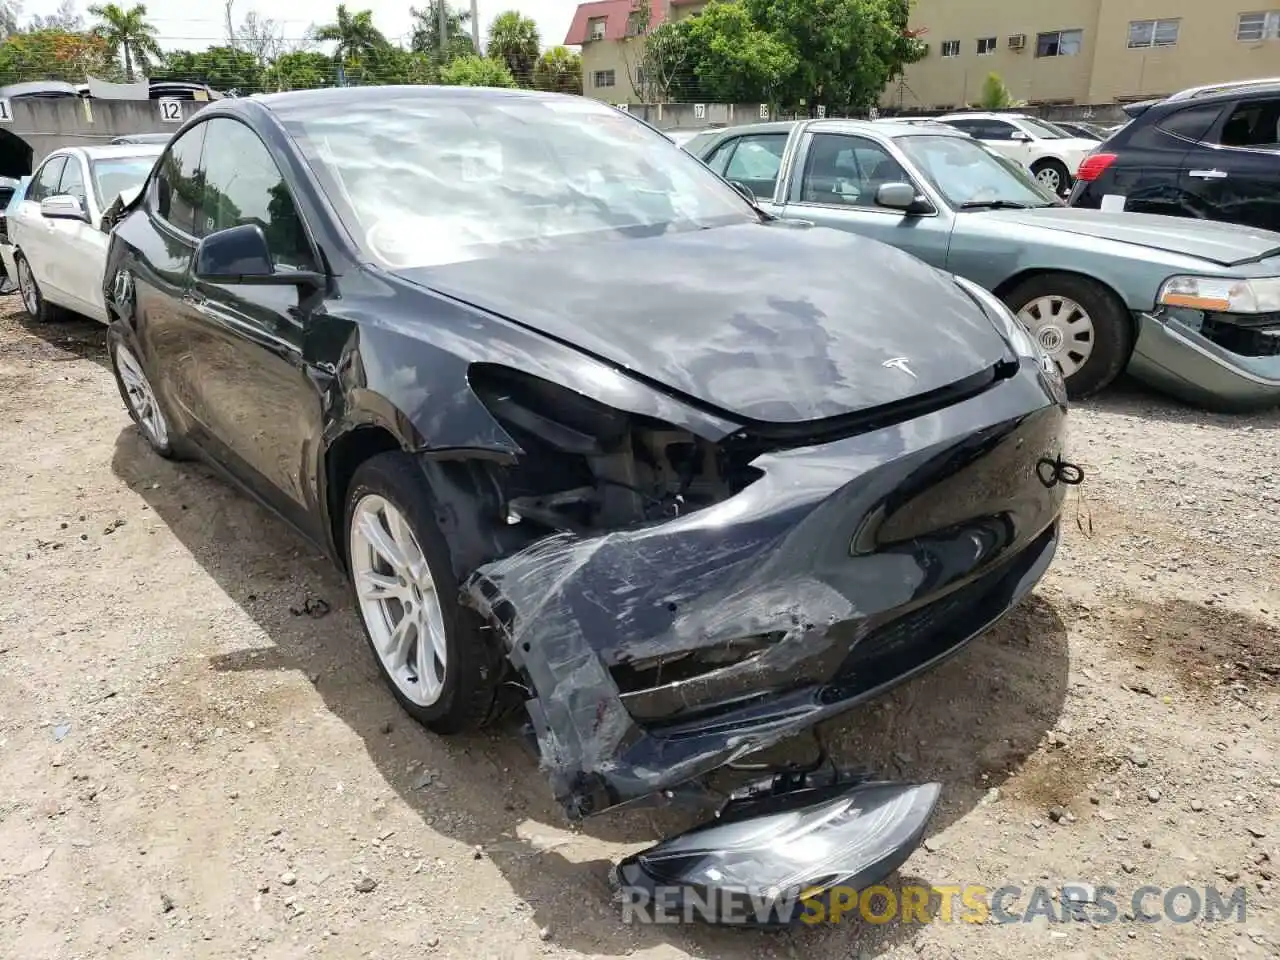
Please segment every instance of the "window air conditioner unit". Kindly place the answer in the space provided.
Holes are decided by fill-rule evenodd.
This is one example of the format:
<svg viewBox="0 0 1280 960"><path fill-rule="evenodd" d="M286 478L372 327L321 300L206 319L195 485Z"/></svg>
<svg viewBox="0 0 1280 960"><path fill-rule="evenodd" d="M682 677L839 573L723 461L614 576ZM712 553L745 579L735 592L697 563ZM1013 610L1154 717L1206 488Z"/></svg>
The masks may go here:
<svg viewBox="0 0 1280 960"><path fill-rule="evenodd" d="M1016 34L1008 37L1008 48L1012 50L1021 50L1025 48L1026 42L1026 34Z"/></svg>

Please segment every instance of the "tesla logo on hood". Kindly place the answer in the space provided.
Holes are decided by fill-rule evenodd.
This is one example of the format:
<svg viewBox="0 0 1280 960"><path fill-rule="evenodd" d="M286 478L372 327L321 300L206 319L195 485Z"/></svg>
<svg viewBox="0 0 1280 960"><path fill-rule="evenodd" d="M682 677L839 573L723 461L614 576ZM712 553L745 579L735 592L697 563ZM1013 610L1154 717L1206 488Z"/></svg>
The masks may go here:
<svg viewBox="0 0 1280 960"><path fill-rule="evenodd" d="M898 370L910 376L914 379L916 376L913 371L909 368L907 358L903 357L894 357L883 362L882 365L885 368Z"/></svg>

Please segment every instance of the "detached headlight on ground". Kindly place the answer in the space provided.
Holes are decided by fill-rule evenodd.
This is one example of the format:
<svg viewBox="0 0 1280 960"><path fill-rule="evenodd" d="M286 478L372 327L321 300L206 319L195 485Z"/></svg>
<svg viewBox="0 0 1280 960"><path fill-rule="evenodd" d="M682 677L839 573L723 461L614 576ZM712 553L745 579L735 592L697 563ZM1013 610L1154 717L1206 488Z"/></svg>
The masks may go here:
<svg viewBox="0 0 1280 960"><path fill-rule="evenodd" d="M1157 299L1159 304L1166 306L1188 308L1210 312L1248 314L1267 313L1280 311L1280 277L1247 279L1177 276L1164 281Z"/></svg>

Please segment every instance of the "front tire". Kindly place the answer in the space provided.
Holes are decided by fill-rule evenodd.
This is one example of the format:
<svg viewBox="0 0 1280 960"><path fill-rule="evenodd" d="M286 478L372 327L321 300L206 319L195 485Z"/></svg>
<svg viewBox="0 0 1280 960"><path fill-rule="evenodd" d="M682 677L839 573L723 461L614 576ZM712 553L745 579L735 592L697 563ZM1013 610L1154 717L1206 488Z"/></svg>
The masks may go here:
<svg viewBox="0 0 1280 960"><path fill-rule="evenodd" d="M38 323L47 323L57 320L61 314L60 309L46 301L40 290L28 261L21 252L15 252L15 269L17 274L18 286L26 312Z"/></svg>
<svg viewBox="0 0 1280 960"><path fill-rule="evenodd" d="M478 617L460 604L448 546L436 522L433 500L421 470L406 453L392 452L375 456L357 468L346 497L344 525L348 570L365 633L385 681L404 710L434 733L453 734L481 726L493 712L501 662L478 626Z"/></svg>
<svg viewBox="0 0 1280 960"><path fill-rule="evenodd" d="M160 405L157 396L139 359L129 346L113 335L109 340L109 353L119 392L132 419L150 448L158 455L167 459L180 459L175 444L171 426Z"/></svg>
<svg viewBox="0 0 1280 960"><path fill-rule="evenodd" d="M1056 159L1046 159L1033 164L1032 173L1039 184L1049 190L1056 196L1063 196L1070 191L1072 184L1071 178L1066 166Z"/></svg>
<svg viewBox="0 0 1280 960"><path fill-rule="evenodd" d="M1049 273L1031 277L1004 295L1004 301L1062 370L1069 398L1076 400L1094 395L1109 385L1125 367L1133 349L1134 327L1127 308L1110 290L1094 280L1073 274Z"/></svg>

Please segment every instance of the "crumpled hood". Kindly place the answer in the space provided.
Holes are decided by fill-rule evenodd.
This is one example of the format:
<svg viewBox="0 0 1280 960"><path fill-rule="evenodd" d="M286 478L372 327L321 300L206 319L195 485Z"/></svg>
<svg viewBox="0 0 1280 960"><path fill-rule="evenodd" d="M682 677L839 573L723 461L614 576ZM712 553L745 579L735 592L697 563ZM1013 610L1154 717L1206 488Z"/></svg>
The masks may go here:
<svg viewBox="0 0 1280 960"><path fill-rule="evenodd" d="M613 238L546 251L395 271L399 277L469 303L595 355L650 381L746 421L794 423L852 414L926 394L987 370L1011 353L984 311L947 275L890 246L835 230L768 224L743 224L642 238Z"/></svg>
<svg viewBox="0 0 1280 960"><path fill-rule="evenodd" d="M1046 207L1037 209L988 211L976 215L1001 221L1071 233L1083 237L1127 243L1142 247L1202 259L1218 266L1232 266L1280 254L1280 234L1232 223L1126 212L1107 212L1080 208Z"/></svg>

